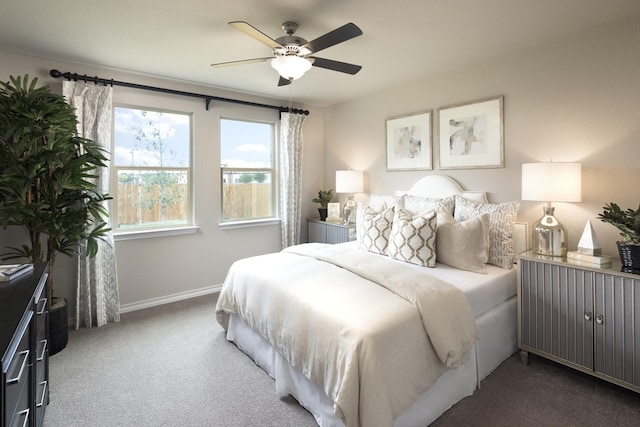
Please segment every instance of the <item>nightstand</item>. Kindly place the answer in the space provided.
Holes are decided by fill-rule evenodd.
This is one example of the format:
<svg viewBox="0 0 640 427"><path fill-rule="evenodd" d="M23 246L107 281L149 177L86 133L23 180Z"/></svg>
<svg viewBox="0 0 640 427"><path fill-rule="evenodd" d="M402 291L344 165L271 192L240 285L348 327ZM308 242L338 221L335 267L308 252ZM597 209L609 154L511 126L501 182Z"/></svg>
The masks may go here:
<svg viewBox="0 0 640 427"><path fill-rule="evenodd" d="M318 218L307 219L307 228L308 242L327 243L333 244L356 240L356 236L355 223L348 226L343 224L329 221L322 221Z"/></svg>
<svg viewBox="0 0 640 427"><path fill-rule="evenodd" d="M640 276L621 272L621 263L616 259L611 267L604 268L564 258L555 258L537 255L530 251L519 255L518 272L518 342L523 363L528 363L528 352L533 353L635 391L640 392L640 298Z"/></svg>

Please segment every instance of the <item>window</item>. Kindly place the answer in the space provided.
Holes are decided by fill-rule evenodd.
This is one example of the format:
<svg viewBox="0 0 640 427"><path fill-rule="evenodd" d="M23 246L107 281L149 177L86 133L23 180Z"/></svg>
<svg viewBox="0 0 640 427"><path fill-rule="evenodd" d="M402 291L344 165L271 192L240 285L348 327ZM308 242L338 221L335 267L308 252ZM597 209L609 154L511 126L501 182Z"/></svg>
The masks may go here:
<svg viewBox="0 0 640 427"><path fill-rule="evenodd" d="M116 232L137 231L151 229L173 228L192 224L191 203L191 115L121 107L116 107L114 113L114 146L112 160L117 182L114 198L117 223L113 225Z"/></svg>
<svg viewBox="0 0 640 427"><path fill-rule="evenodd" d="M275 218L275 188L274 147L275 123L270 123L224 119L220 120L221 137L222 222L246 221L271 218Z"/></svg>

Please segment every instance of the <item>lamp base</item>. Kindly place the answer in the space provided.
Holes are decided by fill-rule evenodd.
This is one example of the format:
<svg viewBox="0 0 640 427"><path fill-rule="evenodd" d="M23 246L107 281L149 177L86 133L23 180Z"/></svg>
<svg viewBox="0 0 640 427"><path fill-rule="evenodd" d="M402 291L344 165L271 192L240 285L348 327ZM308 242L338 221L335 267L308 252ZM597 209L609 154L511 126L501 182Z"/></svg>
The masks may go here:
<svg viewBox="0 0 640 427"><path fill-rule="evenodd" d="M355 224L355 219L357 204L353 199L353 195L348 195L348 200L345 204L343 210L343 224L346 225Z"/></svg>
<svg viewBox="0 0 640 427"><path fill-rule="evenodd" d="M543 209L545 215L533 225L533 250L536 254L553 257L565 257L567 253L566 231L562 225L554 216L554 208L546 205Z"/></svg>

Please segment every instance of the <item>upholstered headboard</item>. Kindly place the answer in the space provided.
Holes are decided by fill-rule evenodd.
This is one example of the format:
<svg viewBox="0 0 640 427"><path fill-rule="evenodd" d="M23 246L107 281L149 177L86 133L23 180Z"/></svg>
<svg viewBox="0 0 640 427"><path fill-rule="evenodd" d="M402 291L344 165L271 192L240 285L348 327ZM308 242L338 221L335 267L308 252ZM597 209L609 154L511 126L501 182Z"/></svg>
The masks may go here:
<svg viewBox="0 0 640 427"><path fill-rule="evenodd" d="M468 199L483 203L488 203L486 192L474 191L465 191L456 181L449 177L444 175L429 175L418 180L408 191L396 191L397 197L406 194L422 197L433 198L443 198L455 195L459 195ZM514 251L516 255L530 249L528 223L516 222L513 229Z"/></svg>
<svg viewBox="0 0 640 427"><path fill-rule="evenodd" d="M443 198L455 195L459 195L468 199L484 203L488 202L485 192L469 191L464 191L458 183L450 177L442 175L428 175L417 181L409 191L396 191L396 195L400 195L407 194L421 197L434 198Z"/></svg>

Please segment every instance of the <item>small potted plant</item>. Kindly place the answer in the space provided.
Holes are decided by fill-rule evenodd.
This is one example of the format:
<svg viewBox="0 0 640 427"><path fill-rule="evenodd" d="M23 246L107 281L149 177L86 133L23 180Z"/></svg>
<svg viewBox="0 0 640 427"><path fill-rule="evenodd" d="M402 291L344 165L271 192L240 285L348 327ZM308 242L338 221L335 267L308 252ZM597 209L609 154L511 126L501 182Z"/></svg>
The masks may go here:
<svg viewBox="0 0 640 427"><path fill-rule="evenodd" d="M328 203L332 200L333 194L333 190L332 189L328 190L319 190L317 196L311 202L320 204L320 208L318 208L318 213L319 211L321 221L326 221L327 215L327 209Z"/></svg>
<svg viewBox="0 0 640 427"><path fill-rule="evenodd" d="M597 217L602 221L613 225L619 230L623 240L616 242L618 247L621 261L623 265L623 271L636 274L640 274L640 205L637 210L629 209L623 210L615 203L605 204L602 212Z"/></svg>

